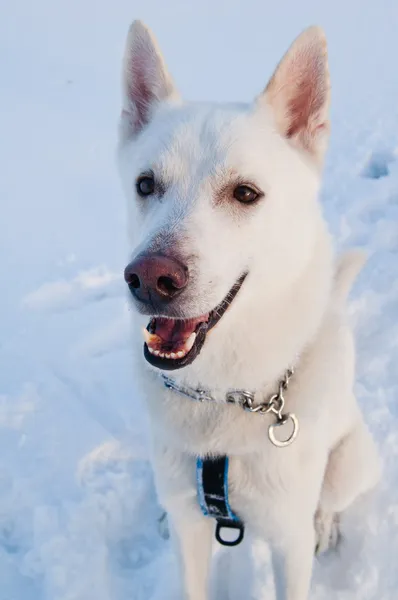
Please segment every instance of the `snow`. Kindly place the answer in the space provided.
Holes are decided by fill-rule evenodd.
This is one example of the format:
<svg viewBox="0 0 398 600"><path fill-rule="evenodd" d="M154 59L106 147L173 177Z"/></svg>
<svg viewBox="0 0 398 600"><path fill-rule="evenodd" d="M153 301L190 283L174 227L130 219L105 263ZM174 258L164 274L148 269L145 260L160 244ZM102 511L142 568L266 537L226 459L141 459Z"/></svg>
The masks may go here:
<svg viewBox="0 0 398 600"><path fill-rule="evenodd" d="M2 5L0 31L1 112L0 251L2 286L0 305L0 600L175 600L175 566L169 543L159 535L157 520L160 515L147 458L147 421L129 369L128 314L121 276L127 255L124 204L115 169L114 151L118 111L120 61L127 27L133 18L140 17L154 29L181 92L190 99L248 100L258 93L288 45L302 28L314 22L324 26L329 40L333 91L332 134L322 198L326 214L339 247L362 246L369 252L369 260L356 285L350 309L358 340L358 396L384 459L384 477L372 505L347 516L344 522L345 540L339 555L321 561L314 571L313 600L347 600L396 599L397 593L396 557L398 553L398 422L397 399L398 321L398 79L396 70L398 11L397 1L323 3L312 0L260 3L255 0L189 3L178 0L97 1L91 0L16 0ZM215 582L217 600L248 598L248 580L253 581L251 599L273 598L267 550L258 547L251 575L246 557L236 551L237 568L229 568L224 554L218 555L220 580Z"/></svg>

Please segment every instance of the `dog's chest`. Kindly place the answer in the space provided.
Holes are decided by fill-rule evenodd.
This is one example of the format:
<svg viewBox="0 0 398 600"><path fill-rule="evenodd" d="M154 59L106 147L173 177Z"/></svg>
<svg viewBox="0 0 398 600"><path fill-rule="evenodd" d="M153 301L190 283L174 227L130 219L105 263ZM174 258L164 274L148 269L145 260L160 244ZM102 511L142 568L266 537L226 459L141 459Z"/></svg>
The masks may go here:
<svg viewBox="0 0 398 600"><path fill-rule="evenodd" d="M292 497L297 506L311 498L313 505L317 500L329 451L348 429L353 405L350 358L336 326L333 322L305 364L301 363L285 395L285 411L295 413L300 430L294 442L286 448L276 448L269 439L268 428L275 420L275 414L246 413L241 407L226 404L198 403L163 388L158 376L145 382L146 397L151 414L152 432L156 447L155 470L160 497L189 500L191 506L198 510L196 475L196 458L208 455L225 455L229 457L229 494L232 508L246 520L261 518L264 513L277 516L282 513L281 507L285 504L291 514Z"/></svg>
<svg viewBox="0 0 398 600"><path fill-rule="evenodd" d="M327 457L326 445L321 445L322 436L320 431L314 433L311 442L306 434L308 429L303 423L303 436L286 448L278 448L272 445L267 436L264 420L249 448L247 442L244 453L235 450L241 447L233 444L233 439L214 440L212 455L228 455L229 463L227 483L227 495L231 509L251 530L257 529L262 520L261 527L276 527L279 520L286 510L291 512L291 506L293 501L295 511L309 502L315 503L319 493L319 486L322 479ZM169 445L164 445L158 437L155 441L155 474L160 501L169 509L174 506L178 511L201 512L200 489L198 482L197 459L200 454L205 455L210 453L206 452L201 453L199 441L193 439L198 445L196 451L186 452ZM251 436L248 432L246 442Z"/></svg>

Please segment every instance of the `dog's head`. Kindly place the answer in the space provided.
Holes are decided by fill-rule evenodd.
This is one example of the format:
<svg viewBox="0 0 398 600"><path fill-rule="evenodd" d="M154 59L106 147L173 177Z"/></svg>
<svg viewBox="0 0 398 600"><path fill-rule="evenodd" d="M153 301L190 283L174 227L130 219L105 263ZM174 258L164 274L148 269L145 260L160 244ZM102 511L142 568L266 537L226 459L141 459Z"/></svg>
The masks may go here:
<svg viewBox="0 0 398 600"><path fill-rule="evenodd" d="M309 28L296 40L279 65L263 93L250 105L185 104L178 95L153 36L141 22L134 22L129 31L123 69L124 104L121 118L118 160L128 204L132 259L124 273L137 311L149 317L143 354L150 363L162 369L176 369L192 363L201 351L209 331L246 298L248 311L255 294L261 298L287 288L303 269L314 249L318 219L316 204L322 162L328 136L329 80L325 37L319 28Z"/></svg>

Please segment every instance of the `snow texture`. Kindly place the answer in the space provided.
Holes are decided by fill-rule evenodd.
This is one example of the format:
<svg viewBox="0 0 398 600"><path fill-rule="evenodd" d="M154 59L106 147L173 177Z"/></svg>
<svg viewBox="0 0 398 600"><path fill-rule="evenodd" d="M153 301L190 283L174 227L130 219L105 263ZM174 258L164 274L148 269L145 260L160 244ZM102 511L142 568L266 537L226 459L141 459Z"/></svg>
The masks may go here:
<svg viewBox="0 0 398 600"><path fill-rule="evenodd" d="M185 2L178 0L95 1L91 0L16 0L2 3L0 34L1 109L0 252L2 287L0 305L0 600L176 600L175 564L168 542L159 535L158 520L162 512L157 503L148 458L146 417L129 370L128 315L121 274L127 257L124 203L115 170L114 149L120 98L120 63L127 28L132 18L143 18L156 33L176 81L186 98L247 101L259 92L291 41L303 27L316 22L325 28L329 41L333 90L332 135L322 195L325 212L339 247L361 246L370 256L355 288L350 308L358 340L358 396L384 460L384 478L371 505L344 517L344 543L339 553L319 561L314 571L313 600L396 600L398 594L397 558L398 554L398 302L398 4L396 0L333 2L307 0L270 3L247 0ZM267 549L257 544L252 569L238 548L231 556L218 552L218 579L213 582L216 600L266 600L274 597Z"/></svg>

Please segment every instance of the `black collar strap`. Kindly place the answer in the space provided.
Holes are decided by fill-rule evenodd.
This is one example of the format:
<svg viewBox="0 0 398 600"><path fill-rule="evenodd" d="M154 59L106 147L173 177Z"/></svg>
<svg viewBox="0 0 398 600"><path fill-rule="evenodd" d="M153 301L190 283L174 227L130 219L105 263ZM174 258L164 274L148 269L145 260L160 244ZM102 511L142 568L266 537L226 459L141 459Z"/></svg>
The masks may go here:
<svg viewBox="0 0 398 600"><path fill-rule="evenodd" d="M226 546L234 546L239 544L242 540L244 536L244 524L240 519L231 509L228 499L228 471L229 463L227 455L218 457L197 458L197 483L199 503L204 515L215 518L217 522L216 529L216 538L219 543Z"/></svg>

